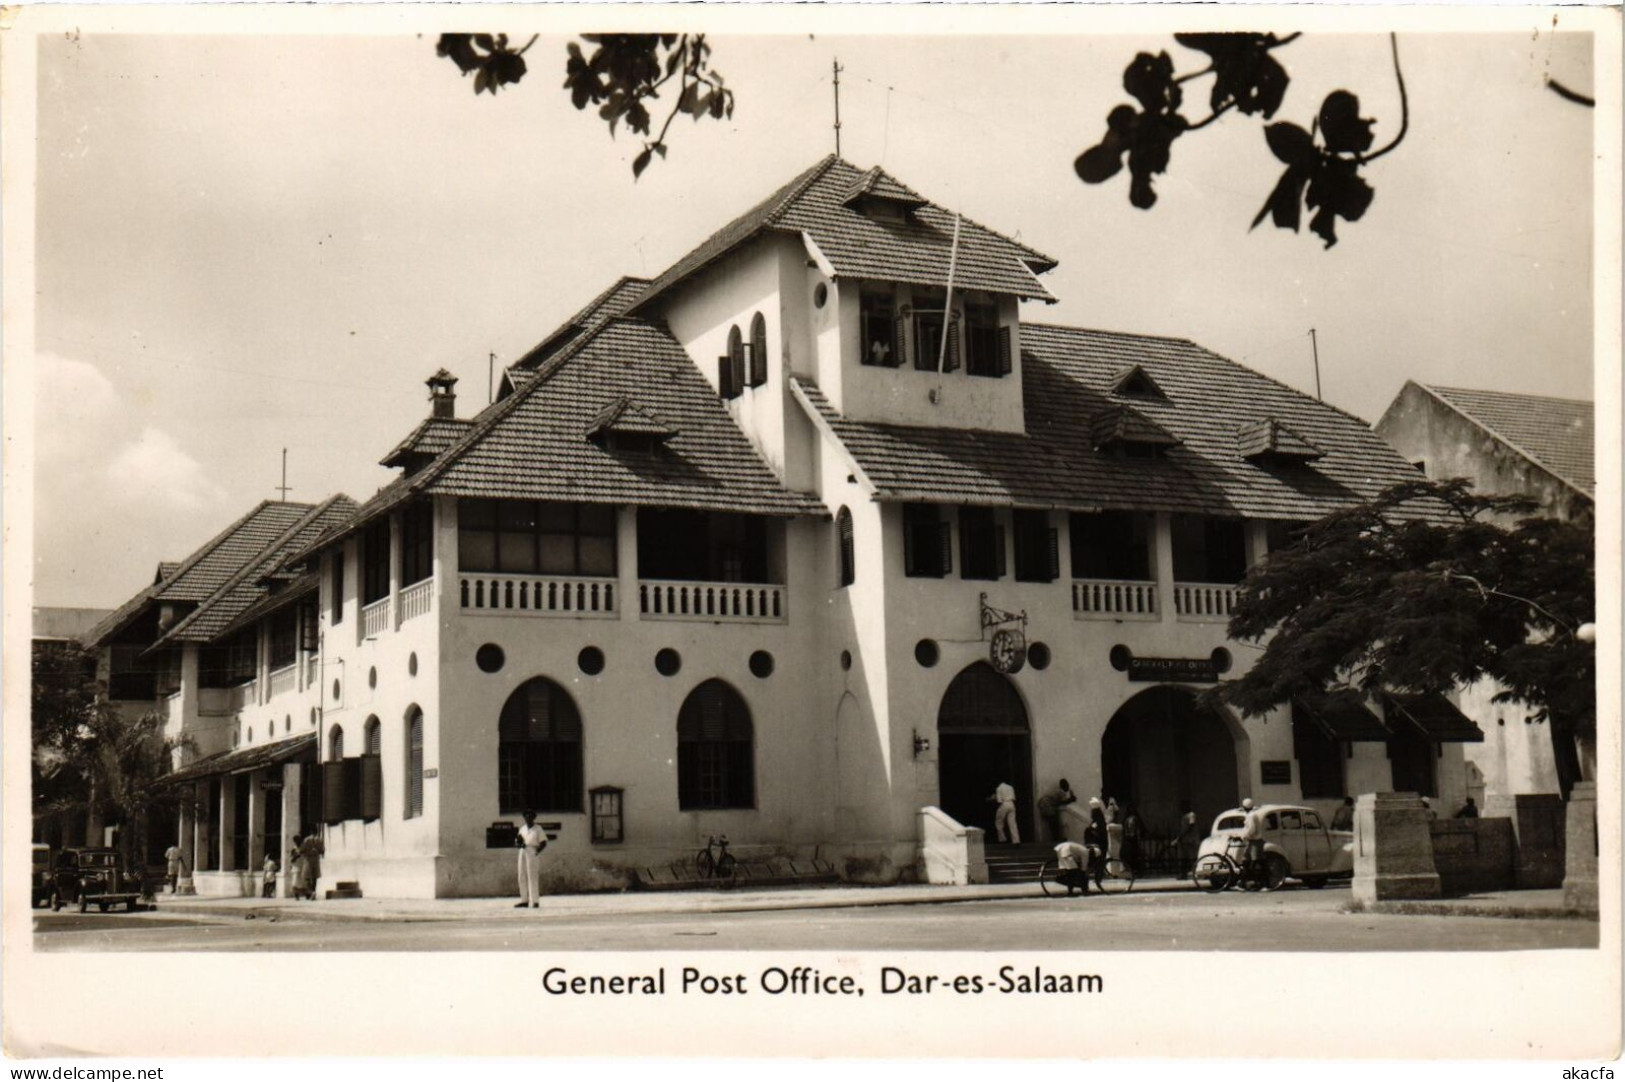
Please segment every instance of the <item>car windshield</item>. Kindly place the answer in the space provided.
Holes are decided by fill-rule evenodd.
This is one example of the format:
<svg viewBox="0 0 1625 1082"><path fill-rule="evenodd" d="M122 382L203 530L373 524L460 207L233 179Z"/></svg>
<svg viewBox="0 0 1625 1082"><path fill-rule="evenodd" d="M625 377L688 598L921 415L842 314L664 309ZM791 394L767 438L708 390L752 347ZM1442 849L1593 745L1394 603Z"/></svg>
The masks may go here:
<svg viewBox="0 0 1625 1082"><path fill-rule="evenodd" d="M1238 830L1243 828L1245 824L1245 817L1237 815L1235 816L1225 816L1218 821L1215 827L1216 830Z"/></svg>
<svg viewBox="0 0 1625 1082"><path fill-rule="evenodd" d="M113 867L116 860L116 854L110 853L89 853L80 855L80 865L84 867Z"/></svg>

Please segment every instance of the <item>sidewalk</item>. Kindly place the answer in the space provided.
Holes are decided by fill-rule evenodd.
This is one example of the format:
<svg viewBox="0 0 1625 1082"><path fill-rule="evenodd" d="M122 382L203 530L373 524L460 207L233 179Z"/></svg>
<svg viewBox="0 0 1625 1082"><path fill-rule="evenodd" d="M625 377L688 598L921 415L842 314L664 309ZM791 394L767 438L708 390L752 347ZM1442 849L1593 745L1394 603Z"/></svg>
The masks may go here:
<svg viewBox="0 0 1625 1082"><path fill-rule="evenodd" d="M416 922L520 919L533 921L538 916L601 916L606 914L719 913L847 908L890 905L915 905L1043 897L1037 882L987 885L828 886L808 888L741 888L708 890L544 895L538 911L516 909L513 898L381 899L370 898L307 902L286 899L234 898L158 895L155 901L158 912L314 920ZM1170 879L1136 882L1133 895L1193 891L1189 883Z"/></svg>
<svg viewBox="0 0 1625 1082"><path fill-rule="evenodd" d="M1549 889L1489 892L1464 897L1434 900L1382 901L1366 907L1352 902L1348 907L1351 912L1393 915L1442 915L1493 918L1534 918L1599 920L1597 913L1583 913L1566 908L1562 888Z"/></svg>

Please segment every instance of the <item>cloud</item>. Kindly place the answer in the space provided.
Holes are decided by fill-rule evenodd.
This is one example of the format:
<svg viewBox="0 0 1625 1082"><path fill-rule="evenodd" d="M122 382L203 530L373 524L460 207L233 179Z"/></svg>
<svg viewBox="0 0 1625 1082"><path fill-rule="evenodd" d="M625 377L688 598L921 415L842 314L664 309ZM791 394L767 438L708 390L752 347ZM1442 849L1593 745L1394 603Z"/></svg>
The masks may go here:
<svg viewBox="0 0 1625 1082"><path fill-rule="evenodd" d="M145 427L136 441L121 448L108 466L108 478L119 490L142 491L150 498L179 510L196 510L221 501L225 496L224 490L209 479L200 463L185 452L173 437L154 427Z"/></svg>

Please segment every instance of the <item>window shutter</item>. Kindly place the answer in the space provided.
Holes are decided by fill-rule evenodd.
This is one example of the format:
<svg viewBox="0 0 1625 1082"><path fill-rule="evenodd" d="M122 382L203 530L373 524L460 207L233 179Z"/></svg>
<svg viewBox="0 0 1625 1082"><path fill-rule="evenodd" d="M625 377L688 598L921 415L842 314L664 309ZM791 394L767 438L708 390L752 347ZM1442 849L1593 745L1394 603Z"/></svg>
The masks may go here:
<svg viewBox="0 0 1625 1082"><path fill-rule="evenodd" d="M722 355L718 357L719 375L719 395L726 400L736 397L731 384L732 366L729 355Z"/></svg>
<svg viewBox="0 0 1625 1082"><path fill-rule="evenodd" d="M343 820L353 820L362 818L363 804L363 782L362 767L365 757L356 757L343 760L341 765L343 806Z"/></svg>
<svg viewBox="0 0 1625 1082"><path fill-rule="evenodd" d="M730 397L736 397L741 394L745 386L746 370L746 358L748 346L742 344L732 353L730 380L731 393Z"/></svg>
<svg viewBox="0 0 1625 1082"><path fill-rule="evenodd" d="M885 359L888 367L903 367L907 362L909 337L908 333L910 320L905 316L900 315L895 318L895 339L893 352Z"/></svg>
<svg viewBox="0 0 1625 1082"><path fill-rule="evenodd" d="M767 382L767 355L765 325L758 328L758 333L753 336L753 340L750 346L750 385L758 388Z"/></svg>
<svg viewBox="0 0 1625 1082"><path fill-rule="evenodd" d="M855 549L853 521L849 510L843 507L840 511L837 520L839 536L840 560L838 585L842 587L852 584L855 580Z"/></svg>
<svg viewBox="0 0 1625 1082"><path fill-rule="evenodd" d="M361 818L369 820L381 818L383 782L381 768L381 759L376 753L362 757L359 761L361 765Z"/></svg>
<svg viewBox="0 0 1625 1082"><path fill-rule="evenodd" d="M936 527L940 543L941 559L939 572L943 577L952 574L952 537L948 522L939 522Z"/></svg>
<svg viewBox="0 0 1625 1082"><path fill-rule="evenodd" d="M1047 565L1048 581L1055 581L1060 578L1060 564L1058 546L1058 532L1056 528L1047 529Z"/></svg>
<svg viewBox="0 0 1625 1082"><path fill-rule="evenodd" d="M994 539L995 551L994 555L995 573L995 578L1002 578L1006 573L1007 560L1006 555L1006 533L1004 525L1000 524L994 527Z"/></svg>
<svg viewBox="0 0 1625 1082"><path fill-rule="evenodd" d="M918 530L918 524L908 518L905 513L904 526L904 541L905 575L910 576L918 575L920 570L916 560L916 537Z"/></svg>
<svg viewBox="0 0 1625 1082"><path fill-rule="evenodd" d="M344 778L341 760L316 765L321 784L323 821L329 824L338 823L344 821Z"/></svg>
<svg viewBox="0 0 1625 1082"><path fill-rule="evenodd" d="M1012 357L1011 328L1007 326L999 328L998 341L998 373L1001 376L1012 373Z"/></svg>
<svg viewBox="0 0 1625 1082"><path fill-rule="evenodd" d="M946 328L946 351L943 363L943 371L956 371L961 367L960 344L960 330L958 321L949 319Z"/></svg>

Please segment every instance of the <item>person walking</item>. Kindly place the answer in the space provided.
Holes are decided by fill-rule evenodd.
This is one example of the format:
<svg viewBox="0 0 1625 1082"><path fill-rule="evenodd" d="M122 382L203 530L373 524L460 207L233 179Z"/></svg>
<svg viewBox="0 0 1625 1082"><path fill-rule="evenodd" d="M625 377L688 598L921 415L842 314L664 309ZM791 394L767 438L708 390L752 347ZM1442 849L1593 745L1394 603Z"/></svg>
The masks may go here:
<svg viewBox="0 0 1625 1082"><path fill-rule="evenodd" d="M1242 803L1242 808L1245 813L1245 821L1241 837L1246 843L1244 858L1244 872L1248 866L1258 866L1264 857L1265 848L1264 835L1265 823L1263 811L1255 808L1251 798L1245 798Z"/></svg>
<svg viewBox="0 0 1625 1082"><path fill-rule="evenodd" d="M178 845L172 844L166 850L164 854L166 866L166 880L169 893L173 895L178 892L178 881L181 876L183 869L182 853Z"/></svg>
<svg viewBox="0 0 1625 1082"><path fill-rule="evenodd" d="M536 812L527 810L523 813L524 825L518 832L519 851L517 865L520 900L514 908L539 908L540 855L548 843L545 830L536 824Z"/></svg>
<svg viewBox="0 0 1625 1082"><path fill-rule="evenodd" d="M1089 803L1089 822L1084 831L1084 845L1089 855L1088 875L1100 876L1108 844L1108 825L1100 799L1091 797Z"/></svg>
<svg viewBox="0 0 1625 1082"><path fill-rule="evenodd" d="M320 837L313 832L305 836L300 851L300 858L304 865L302 880L303 896L310 900L316 900L318 883L321 873L321 858L325 853L325 845Z"/></svg>
<svg viewBox="0 0 1625 1082"><path fill-rule="evenodd" d="M1016 794L1014 788L1007 782L1000 781L989 801L998 805L995 817L995 827L997 839L1001 843L1020 844L1019 827L1016 820Z"/></svg>
<svg viewBox="0 0 1625 1082"><path fill-rule="evenodd" d="M262 898L274 898L276 894L276 882L279 869L278 863L272 854L267 852L263 866Z"/></svg>
<svg viewBox="0 0 1625 1082"><path fill-rule="evenodd" d="M1059 843L1062 839L1061 820L1062 808L1077 801L1077 796L1070 788L1068 779L1060 778L1055 789L1041 797L1037 803L1038 810L1049 828L1052 841Z"/></svg>
<svg viewBox="0 0 1625 1082"><path fill-rule="evenodd" d="M1175 840L1181 866L1178 878L1183 879L1189 878L1193 871L1200 841L1199 832L1194 811L1186 810L1182 816L1180 832Z"/></svg>
<svg viewBox="0 0 1625 1082"><path fill-rule="evenodd" d="M1334 812L1331 823L1331 829L1337 831L1352 831L1354 818L1354 798L1345 796L1343 804Z"/></svg>

